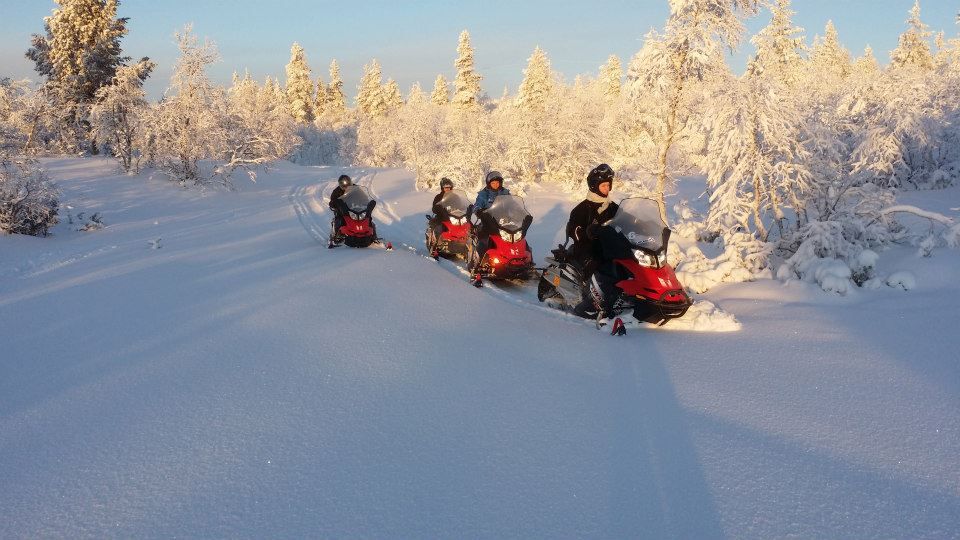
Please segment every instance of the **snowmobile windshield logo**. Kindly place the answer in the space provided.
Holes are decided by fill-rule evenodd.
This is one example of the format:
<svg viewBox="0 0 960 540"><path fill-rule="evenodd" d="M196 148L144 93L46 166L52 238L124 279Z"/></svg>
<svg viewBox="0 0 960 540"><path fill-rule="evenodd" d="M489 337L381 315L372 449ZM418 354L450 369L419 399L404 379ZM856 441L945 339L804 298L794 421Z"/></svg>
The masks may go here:
<svg viewBox="0 0 960 540"><path fill-rule="evenodd" d="M654 238L649 236L639 235L635 232L628 232L627 237L631 242L636 244L639 243L650 243L654 242Z"/></svg>

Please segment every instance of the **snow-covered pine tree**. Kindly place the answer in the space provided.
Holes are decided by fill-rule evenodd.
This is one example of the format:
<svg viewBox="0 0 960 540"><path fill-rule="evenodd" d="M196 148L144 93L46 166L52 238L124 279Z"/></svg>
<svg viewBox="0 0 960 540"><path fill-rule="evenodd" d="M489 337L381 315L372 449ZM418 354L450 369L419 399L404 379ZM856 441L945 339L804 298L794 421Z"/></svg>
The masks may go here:
<svg viewBox="0 0 960 540"><path fill-rule="evenodd" d="M419 103L425 101L426 97L421 86L419 82L414 82L411 86L406 99L406 103L414 102L415 103Z"/></svg>
<svg viewBox="0 0 960 540"><path fill-rule="evenodd" d="M545 110L548 98L553 90L554 83L549 60L543 50L538 45L528 59L528 63L524 73L524 77L519 88L516 102L528 120L534 120L539 118Z"/></svg>
<svg viewBox="0 0 960 540"><path fill-rule="evenodd" d="M876 76L880 73L881 69L880 65L871 46L865 46L863 55L857 58L852 65L852 76L857 80L863 80L867 78Z"/></svg>
<svg viewBox="0 0 960 540"><path fill-rule="evenodd" d="M262 91L264 99L270 100L272 104L278 107L286 108L286 98L283 90L277 80L268 76L265 81Z"/></svg>
<svg viewBox="0 0 960 540"><path fill-rule="evenodd" d="M335 58L329 66L330 83L326 91L326 100L324 112L327 123L332 127L338 126L344 119L347 113L346 98L343 89L343 82L340 73L340 68Z"/></svg>
<svg viewBox="0 0 960 540"><path fill-rule="evenodd" d="M817 36L811 49L808 60L808 65L811 82L819 80L819 85L838 85L849 76L851 69L851 56L848 50L843 47L839 40L837 31L831 19L826 23L824 37Z"/></svg>
<svg viewBox="0 0 960 540"><path fill-rule="evenodd" d="M891 53L891 66L895 68L910 68L925 71L933 70L934 65L933 56L930 48L929 41L932 34L928 27L920 18L921 13L919 0L915 0L915 4L909 13L910 15L907 21L908 29L900 36L898 46Z"/></svg>
<svg viewBox="0 0 960 540"><path fill-rule="evenodd" d="M404 102L398 83L389 77L384 87L384 98L386 105L388 111L395 111L401 107Z"/></svg>
<svg viewBox="0 0 960 540"><path fill-rule="evenodd" d="M668 177L668 158L675 142L682 135L689 113L689 95L696 90L697 85L727 68L722 53L723 45L732 48L739 43L743 29L739 16L756 13L760 0L670 0L671 13L663 33L649 32L643 47L632 60L628 73L629 95L635 107L641 107L643 102L657 101L659 105L644 112L642 121L651 126L652 138L657 146L656 183L654 190L659 205L662 219L667 220L664 198Z"/></svg>
<svg viewBox="0 0 960 540"><path fill-rule="evenodd" d="M455 62L455 66L457 73L454 83L454 94L451 102L460 110L469 109L477 106L480 92L480 82L482 77L475 72L474 63L474 51L470 42L470 36L467 30L463 30L460 35L457 49L458 56Z"/></svg>
<svg viewBox="0 0 960 540"><path fill-rule="evenodd" d="M316 81L314 105L314 115L315 119L321 118L325 112L327 102L329 99L327 86L323 81L322 77L318 77Z"/></svg>
<svg viewBox="0 0 960 540"><path fill-rule="evenodd" d="M549 140L553 135L548 128L545 116L548 104L554 91L555 83L549 60L541 47L536 47L529 59L517 96L514 102L517 122L516 127L510 130L507 160L520 179L533 182L540 180L546 166L546 150L550 143Z"/></svg>
<svg viewBox="0 0 960 540"><path fill-rule="evenodd" d="M600 69L598 82L602 88L604 99L609 103L619 99L621 93L623 74L622 64L620 58L615 55L610 55L606 63Z"/></svg>
<svg viewBox="0 0 960 540"><path fill-rule="evenodd" d="M309 67L307 63L304 50L296 41L291 48L291 58L286 67L286 93L289 110L292 117L299 123L308 123L314 120L313 102L314 88Z"/></svg>
<svg viewBox="0 0 960 540"><path fill-rule="evenodd" d="M441 106L449 103L449 84L446 78L441 74L436 78L433 90L431 94L431 102Z"/></svg>
<svg viewBox="0 0 960 540"><path fill-rule="evenodd" d="M131 66L121 66L110 84L99 89L96 96L97 100L90 112L91 123L97 138L114 157L118 158L124 170L139 169L136 159L145 145L142 139L144 133L143 118L148 104L143 89L143 82L147 77L144 71L148 73L154 68L154 63L146 59Z"/></svg>
<svg viewBox="0 0 960 540"><path fill-rule="evenodd" d="M26 57L34 62L36 71L48 80L47 96L55 100L54 106L65 113L69 121L81 127L80 138L86 138L90 128L86 114L88 108L95 100L96 92L112 81L118 68L128 63L131 58L122 56L121 39L126 35L128 18L116 18L119 0L54 0L60 7L53 10L51 15L45 18L45 36L35 34L32 38L32 46L26 53ZM91 140L87 149L96 152L96 144ZM140 71L144 76L148 76L150 71Z"/></svg>
<svg viewBox="0 0 960 540"><path fill-rule="evenodd" d="M375 58L370 63L364 66L364 71L359 84L356 100L357 109L364 115L368 117L375 117L384 116L388 110L384 88L382 82L381 66Z"/></svg>
<svg viewBox="0 0 960 540"><path fill-rule="evenodd" d="M767 77L771 77L786 85L791 90L796 89L802 80L801 71L803 64L802 54L804 47L803 29L793 25L792 18L795 13L791 8L791 0L778 0L770 6L772 16L770 23L751 39L757 50L756 61Z"/></svg>

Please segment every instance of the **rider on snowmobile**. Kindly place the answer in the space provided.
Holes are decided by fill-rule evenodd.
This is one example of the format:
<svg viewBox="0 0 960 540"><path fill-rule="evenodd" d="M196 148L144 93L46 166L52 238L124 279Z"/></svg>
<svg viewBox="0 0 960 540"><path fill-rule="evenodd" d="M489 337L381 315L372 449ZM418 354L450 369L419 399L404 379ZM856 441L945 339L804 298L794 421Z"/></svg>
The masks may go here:
<svg viewBox="0 0 960 540"><path fill-rule="evenodd" d="M338 179L338 185L331 193L329 204L330 208L336 211L337 207L335 203L344 193L347 188L353 185L351 177L343 173Z"/></svg>
<svg viewBox="0 0 960 540"><path fill-rule="evenodd" d="M490 171L485 178L486 187L478 192L476 200L471 211L476 211L480 222L480 226L477 232L478 244L478 251L481 255L486 252L489 235L497 233L498 227L489 216L485 212L491 206L498 195L509 195L510 191L503 186L503 176L497 171Z"/></svg>
<svg viewBox="0 0 960 540"><path fill-rule="evenodd" d="M593 239L588 236L587 231L591 225L601 224L613 218L619 206L608 199L615 173L607 164L600 164L589 172L587 176L588 193L586 199L579 203L571 212L566 228L567 239L573 239L573 244L567 251L567 260L579 268L583 280L586 284L598 266L597 247ZM582 316L590 316L596 310L585 286L582 301L574 308L574 312Z"/></svg>
<svg viewBox="0 0 960 540"><path fill-rule="evenodd" d="M434 197L432 205L433 217L428 221L428 226L433 232L433 237L438 238L443 231L443 227L442 223L448 219L447 212L440 203L444 195L453 191L454 185L451 179L444 177L440 181L440 192Z"/></svg>
<svg viewBox="0 0 960 540"><path fill-rule="evenodd" d="M476 201L474 207L478 212L488 209L498 195L509 195L510 191L503 186L503 176L497 171L490 171L485 178L486 187L478 192Z"/></svg>
<svg viewBox="0 0 960 540"><path fill-rule="evenodd" d="M335 221L334 230L338 232L345 223L343 216L349 211L344 202L340 199L349 187L354 185L350 176L343 174L338 178L338 185L331 193L329 207L335 212ZM376 238L376 227L372 219L372 211L376 204L376 201L371 199L367 207L367 215L370 216L370 225Z"/></svg>
<svg viewBox="0 0 960 540"><path fill-rule="evenodd" d="M568 251L569 256L585 267L589 261L593 259L594 249L593 241L586 234L587 228L592 224L605 222L614 216L618 208L617 204L608 200L615 172L606 164L601 164L590 171L587 177L588 192L586 198L573 208L566 226L566 237L573 240L573 244Z"/></svg>

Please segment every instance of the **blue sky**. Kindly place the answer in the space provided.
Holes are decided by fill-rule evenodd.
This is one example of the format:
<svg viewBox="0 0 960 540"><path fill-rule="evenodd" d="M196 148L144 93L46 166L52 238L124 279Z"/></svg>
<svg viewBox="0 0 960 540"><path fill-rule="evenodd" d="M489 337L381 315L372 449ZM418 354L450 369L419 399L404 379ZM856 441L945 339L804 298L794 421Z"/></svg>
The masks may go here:
<svg viewBox="0 0 960 540"><path fill-rule="evenodd" d="M529 55L537 44L547 52L554 68L570 80L579 73L594 73L610 54L617 54L625 63L640 48L643 36L652 28L661 28L668 14L667 0L569 0L455 1L427 0L406 4L398 1L218 0L124 0L119 14L130 18L130 32L123 42L126 54L134 57L149 56L159 64L147 87L151 98L159 98L167 84L177 53L172 33L192 21L196 35L216 41L223 60L210 70L211 79L227 85L232 72L247 69L260 81L268 75L283 78L291 44L297 40L305 49L314 75L327 79L327 67L332 57L338 59L349 95L353 96L365 63L375 56L383 67L384 77L394 77L405 91L417 80L428 90L439 72L453 79L458 34L464 29L469 29L484 90L497 97L506 86L514 93ZM881 62L887 62L889 50L895 47L913 0L794 0L795 23L805 29L809 41L822 32L827 19L833 19L843 43L857 55L870 43ZM43 19L55 6L51 0L0 0L0 76L36 79L30 63L22 57L32 33L43 33ZM926 0L922 2L923 19L935 30L945 30L949 37L957 36L956 17L960 4L946 0ZM752 47L746 41L730 60L735 69L741 70ZM766 24L770 16L765 12L747 22L751 34Z"/></svg>

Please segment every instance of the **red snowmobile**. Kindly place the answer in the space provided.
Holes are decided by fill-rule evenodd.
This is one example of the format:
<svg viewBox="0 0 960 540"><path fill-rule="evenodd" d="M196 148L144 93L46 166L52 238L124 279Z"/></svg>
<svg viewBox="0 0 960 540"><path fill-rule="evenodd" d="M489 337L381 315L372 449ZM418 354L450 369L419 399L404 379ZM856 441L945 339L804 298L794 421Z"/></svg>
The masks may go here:
<svg viewBox="0 0 960 540"><path fill-rule="evenodd" d="M555 256L547 259L549 266L543 271L538 287L538 297L541 302L552 299L571 309L581 301L584 287L588 287L599 316L614 317L630 310L636 320L662 325L671 319L683 316L692 303L672 268L667 262L667 248L671 231L661 219L656 201L643 198L629 198L622 201L616 215L597 229L597 241L616 247L617 256L602 262L589 284L583 283L580 269L574 262L567 260L565 247L553 251Z"/></svg>
<svg viewBox="0 0 960 540"><path fill-rule="evenodd" d="M347 188L342 196L336 201L342 221L338 227L338 220L336 216L331 224L330 242L328 247L332 248L342 244L352 247L367 247L380 240L376 234L376 228L372 221L371 213L376 203L364 187L356 185L352 185Z"/></svg>
<svg viewBox="0 0 960 540"><path fill-rule="evenodd" d="M499 195L489 208L479 214L481 227L474 227L471 231L467 257L468 264L467 268L472 277L472 281L475 286L481 286L483 278L527 280L534 267L532 253L524 237L533 217L526 209L522 198L511 195ZM489 233L486 239L478 237L483 232Z"/></svg>
<svg viewBox="0 0 960 540"><path fill-rule="evenodd" d="M466 256L468 252L468 245L470 241L471 224L468 218L471 204L465 194L461 191L449 191L443 195L438 204L442 209L442 220L438 229L428 225L425 235L428 252L435 256ZM435 219L428 215L427 220Z"/></svg>

